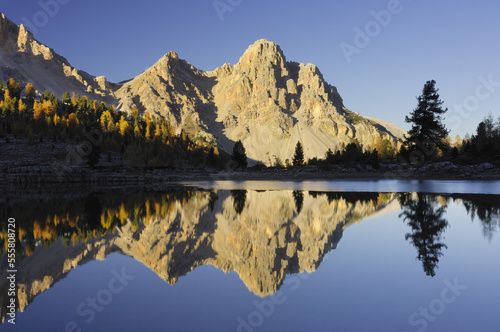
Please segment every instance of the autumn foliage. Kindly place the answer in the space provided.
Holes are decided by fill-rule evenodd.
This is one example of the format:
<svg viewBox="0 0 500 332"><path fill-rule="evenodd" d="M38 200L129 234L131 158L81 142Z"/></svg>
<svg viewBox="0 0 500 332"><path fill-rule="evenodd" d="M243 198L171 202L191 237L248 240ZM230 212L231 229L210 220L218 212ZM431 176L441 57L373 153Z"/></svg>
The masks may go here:
<svg viewBox="0 0 500 332"><path fill-rule="evenodd" d="M11 78L5 86L0 82L0 137L9 134L26 137L29 144L46 139L53 142L76 143L86 138L83 133L95 129L104 136L98 153L119 154L120 158L115 158L130 166L149 168L174 167L198 167L203 166L220 167L224 164L215 145L200 138L193 141L183 132L176 134L174 127L165 119L146 112L142 115L138 108L134 107L130 114L119 111L112 105L80 95L64 93L61 101L48 91L38 96L33 85L29 82L24 89L24 97L22 97L22 87Z"/></svg>

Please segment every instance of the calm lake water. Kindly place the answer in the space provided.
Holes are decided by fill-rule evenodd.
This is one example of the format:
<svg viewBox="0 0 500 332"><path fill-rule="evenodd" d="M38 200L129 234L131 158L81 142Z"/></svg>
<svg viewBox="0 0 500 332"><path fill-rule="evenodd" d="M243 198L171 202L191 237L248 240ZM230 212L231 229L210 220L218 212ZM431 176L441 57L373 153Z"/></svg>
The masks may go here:
<svg viewBox="0 0 500 332"><path fill-rule="evenodd" d="M0 215L3 229L0 280L2 331L370 331L500 331L500 182L434 181L331 181L327 182L226 182L193 184L198 188L172 192L137 193L39 194L28 197L18 194L0 201ZM6 242L8 218L15 218L18 241L17 264L18 309L15 327L7 322L8 291Z"/></svg>

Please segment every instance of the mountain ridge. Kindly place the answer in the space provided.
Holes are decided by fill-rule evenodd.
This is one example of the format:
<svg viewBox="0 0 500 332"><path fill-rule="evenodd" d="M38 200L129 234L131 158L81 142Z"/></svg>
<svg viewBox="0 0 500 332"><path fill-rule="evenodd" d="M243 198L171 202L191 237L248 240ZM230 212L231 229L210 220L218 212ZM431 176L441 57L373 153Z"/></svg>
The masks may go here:
<svg viewBox="0 0 500 332"><path fill-rule="evenodd" d="M353 201L346 197L330 198L322 193L302 195L302 202L298 206L293 191L251 191L247 192L242 211L236 211L231 193L227 191L217 193L218 199L211 205L213 192L200 192L187 198L181 198L171 201L150 201L150 212L163 210L168 212L161 216L141 210L137 225L131 220L133 209L119 208L123 215L129 215L125 223L103 235L70 245L64 245L62 239L56 240L51 246L37 245L32 256L23 256L18 263L19 308L22 313L37 296L53 287L57 282L65 278L72 270L93 260L105 260L108 255L116 253L126 255L141 263L169 284L176 284L180 278L187 275L200 266L210 265L227 273L234 271L250 292L260 297L272 295L280 289L287 275L298 273L312 273L318 269L326 255L336 249L346 228L376 213L380 213L396 200L394 193L386 200ZM0 282L0 290L8 286L5 282ZM0 308L0 317L5 318L5 313ZM5 278L5 270L0 275ZM167 203L163 208L161 202ZM103 210L103 215L109 214Z"/></svg>
<svg viewBox="0 0 500 332"><path fill-rule="evenodd" d="M105 76L96 77L71 66L67 59L57 53L51 48L37 41L31 32L22 24L18 26L7 18L4 14L0 12L0 46L0 78L5 82L11 77L24 84L32 83L40 94L47 90L60 97L66 91L79 94L109 102L114 100L113 91L117 86L107 81Z"/></svg>
<svg viewBox="0 0 500 332"><path fill-rule="evenodd" d="M355 140L365 149L372 149L377 138L388 139L396 148L404 130L394 125L385 125L349 111L337 89L326 81L317 66L289 61L278 44L262 38L249 46L236 64L232 65L227 63L212 71L205 71L198 69L172 51L163 56L152 66L136 77L118 84L108 82L104 76L96 77L72 67L67 60L48 47L36 41L23 25L17 26L1 13L0 79L5 80L11 77L23 83L32 82L38 91L48 90L59 96L65 91L74 92L117 105L118 110L130 114L135 107L143 114L147 112L168 120L177 135L183 131L196 140L200 139L209 142L230 153L235 142L242 140L250 160L270 165L278 161L284 162L291 159L297 142L301 142L304 147L305 160L312 158L323 158L328 150L338 150Z"/></svg>

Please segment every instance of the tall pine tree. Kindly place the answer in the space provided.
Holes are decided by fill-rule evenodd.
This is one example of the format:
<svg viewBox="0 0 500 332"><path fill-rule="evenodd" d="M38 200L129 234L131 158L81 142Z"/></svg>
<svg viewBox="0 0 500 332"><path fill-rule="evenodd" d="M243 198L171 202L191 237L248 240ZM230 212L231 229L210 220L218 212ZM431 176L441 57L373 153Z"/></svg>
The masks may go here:
<svg viewBox="0 0 500 332"><path fill-rule="evenodd" d="M293 166L300 166L304 164L304 156L302 144L301 145L300 141L296 143L295 152L293 158Z"/></svg>
<svg viewBox="0 0 500 332"><path fill-rule="evenodd" d="M233 148L232 160L234 161L237 166L236 168L246 168L248 165L246 151L241 140L238 140L235 144Z"/></svg>
<svg viewBox="0 0 500 332"><path fill-rule="evenodd" d="M417 97L418 103L417 108L410 113L410 116L406 116L405 122L413 124L407 136L405 134L405 146L410 152L418 149L425 154L425 159L429 159L434 155L436 146L444 148L442 139L446 138L449 132L442 122L443 118L441 116L449 110L442 108L443 100L442 102L435 86L436 82L432 80L425 83L421 97Z"/></svg>
<svg viewBox="0 0 500 332"><path fill-rule="evenodd" d="M443 234L449 223L444 217L446 210L446 205L438 207L433 201L433 196L420 193L415 198L411 194L407 193L401 194L398 198L402 211L399 216L403 218L411 228L411 233L406 234L405 238L410 241L416 248L418 252L417 258L421 261L425 272L429 276L435 277L435 269L438 267L439 259L443 254L443 249L447 248L446 244L442 241L444 240Z"/></svg>

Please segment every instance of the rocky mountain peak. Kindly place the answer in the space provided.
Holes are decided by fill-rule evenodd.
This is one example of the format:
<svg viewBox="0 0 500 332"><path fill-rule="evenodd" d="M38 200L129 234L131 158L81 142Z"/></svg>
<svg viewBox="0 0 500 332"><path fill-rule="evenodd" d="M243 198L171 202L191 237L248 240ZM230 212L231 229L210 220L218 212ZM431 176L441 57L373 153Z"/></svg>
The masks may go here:
<svg viewBox="0 0 500 332"><path fill-rule="evenodd" d="M166 55L168 58L177 59L179 58L177 53L173 51L171 51L166 54Z"/></svg>
<svg viewBox="0 0 500 332"><path fill-rule="evenodd" d="M33 53L33 55L41 55L46 59L53 59L53 53L51 49L37 42L36 41L32 33L28 31L26 27L22 24L18 26L10 20L2 13L0 18L1 42L4 52L11 55L18 53Z"/></svg>
<svg viewBox="0 0 500 332"><path fill-rule="evenodd" d="M230 64L228 63L224 63L224 65L216 69L212 72L207 72L208 77L209 76L213 76L218 77L230 75L232 72L234 67Z"/></svg>
<svg viewBox="0 0 500 332"><path fill-rule="evenodd" d="M282 50L276 43L262 39L257 41L246 50L238 63L238 68L244 71L247 70L255 70L262 68L266 70L270 67L283 70L286 75L286 59Z"/></svg>
<svg viewBox="0 0 500 332"><path fill-rule="evenodd" d="M97 78L83 71L78 70L71 66L65 58L59 55L52 49L37 41L31 32L23 25L18 26L7 18L4 14L0 12L0 79L5 82L10 78L14 78L18 82L25 84L29 82L34 84L36 90L41 93L47 89L60 98L65 91L71 92L110 102L114 100L113 96L116 85L106 82L103 77Z"/></svg>
<svg viewBox="0 0 500 332"><path fill-rule="evenodd" d="M236 65L226 64L208 73L198 69L172 51L166 54L158 62L138 76L122 84L109 83L103 76L96 77L71 66L67 60L48 47L38 42L23 25L18 26L1 14L0 21L0 79L5 82L11 77L23 84L31 82L39 92L49 90L60 98L66 90L117 105L119 110L129 113L135 105L142 112L148 112L166 119L178 134L183 130L191 137L198 137L217 145L219 149L231 153L235 141L242 140L251 163L259 162L269 165L275 160L285 161L293 156L295 145L299 140L304 147L305 158L323 157L328 149L335 151L355 139L364 147L369 147L378 137L387 138L396 144L398 137L385 126L376 127L373 123L346 110L342 99L336 88L326 82L319 69L313 64L301 64L288 61L280 47L276 43L263 39L257 41L246 50Z"/></svg>
<svg viewBox="0 0 500 332"><path fill-rule="evenodd" d="M245 60L258 59L261 61L277 59L278 58L284 59L285 58L284 54L279 45L274 42L269 41L265 39L262 39L255 42L254 44L250 45L244 53L239 62L244 62Z"/></svg>
<svg viewBox="0 0 500 332"><path fill-rule="evenodd" d="M10 20L2 13L0 11L0 26L2 27L2 31L7 31L9 30L5 28L8 26L12 29L17 29L17 27L15 23L14 23Z"/></svg>
<svg viewBox="0 0 500 332"><path fill-rule="evenodd" d="M2 13L0 13L0 32L1 30L0 38L1 46L4 52L11 53L15 50L15 41L14 36L18 35L19 28Z"/></svg>
<svg viewBox="0 0 500 332"><path fill-rule="evenodd" d="M127 83L117 91L116 95L120 102L119 110L128 111L133 107L165 117L179 134L182 129L192 137L204 137L207 141L217 144L219 148L230 153L235 141L242 140L250 160L270 165L277 158L283 161L292 157L297 142L302 141L306 158L323 157L328 149L335 151L355 138L363 146L370 146L377 136L388 138L396 144L396 138L392 133L381 130L368 121L352 121L336 88L326 82L317 66L287 61L283 51L276 43L262 39L249 46L235 66L227 64L210 72L206 72L196 69L186 61L179 59L175 52L170 52L149 70Z"/></svg>

